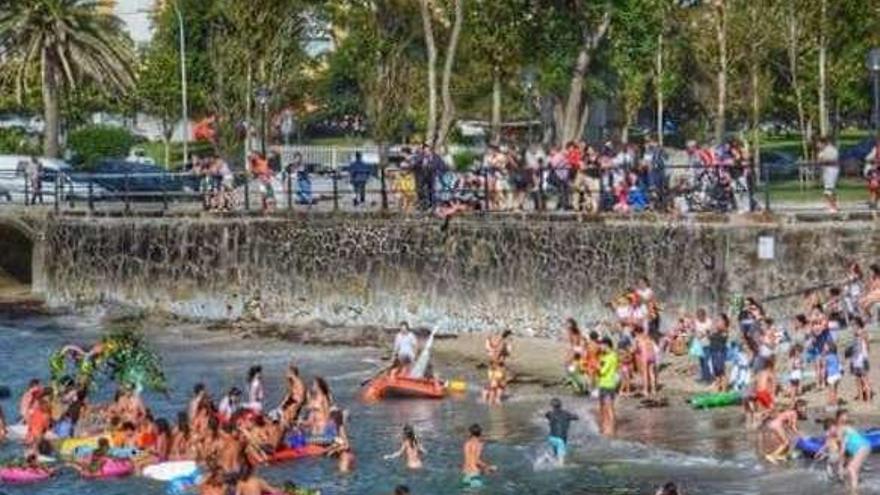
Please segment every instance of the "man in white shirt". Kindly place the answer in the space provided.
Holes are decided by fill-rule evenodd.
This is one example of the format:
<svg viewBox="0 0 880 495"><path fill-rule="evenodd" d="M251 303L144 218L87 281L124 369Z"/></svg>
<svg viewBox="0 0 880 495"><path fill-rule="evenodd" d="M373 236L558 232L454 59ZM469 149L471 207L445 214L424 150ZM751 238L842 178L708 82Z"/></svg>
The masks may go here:
<svg viewBox="0 0 880 495"><path fill-rule="evenodd" d="M822 169L823 184L825 197L830 213L836 213L838 209L836 194L836 187L840 171L839 157L839 153L836 147L825 137L821 137L818 141L817 146L817 163Z"/></svg>
<svg viewBox="0 0 880 495"><path fill-rule="evenodd" d="M416 357L417 339L410 329L406 322L402 322L394 341L393 352L394 357L404 363L410 363L414 362Z"/></svg>

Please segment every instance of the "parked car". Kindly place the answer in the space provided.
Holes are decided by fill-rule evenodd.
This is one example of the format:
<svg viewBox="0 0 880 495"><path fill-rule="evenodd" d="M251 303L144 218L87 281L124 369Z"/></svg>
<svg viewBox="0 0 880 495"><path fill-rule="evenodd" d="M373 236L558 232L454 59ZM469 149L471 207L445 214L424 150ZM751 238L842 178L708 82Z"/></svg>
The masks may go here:
<svg viewBox="0 0 880 495"><path fill-rule="evenodd" d="M163 168L154 165L118 160L104 160L94 170L94 181L118 198L122 198L127 194L133 198L144 200L159 200L165 195L179 195L185 192L185 181L180 175L170 174Z"/></svg>
<svg viewBox="0 0 880 495"><path fill-rule="evenodd" d="M799 166L795 157L789 153L778 151L761 151L761 166L766 168L771 181L796 179L799 175Z"/></svg>

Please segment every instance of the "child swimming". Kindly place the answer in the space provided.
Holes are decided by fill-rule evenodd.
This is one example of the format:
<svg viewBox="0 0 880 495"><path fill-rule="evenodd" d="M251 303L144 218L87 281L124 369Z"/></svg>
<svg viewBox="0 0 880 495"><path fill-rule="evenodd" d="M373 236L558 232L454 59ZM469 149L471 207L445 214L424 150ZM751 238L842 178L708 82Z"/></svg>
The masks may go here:
<svg viewBox="0 0 880 495"><path fill-rule="evenodd" d="M465 487L472 488L479 488L484 486L483 477L484 473L494 472L496 467L484 461L482 456L484 445L482 438L482 430L479 424L474 424L469 427L469 436L464 445L463 450L462 483Z"/></svg>
<svg viewBox="0 0 880 495"><path fill-rule="evenodd" d="M419 440L416 436L413 428L409 425L405 425L403 429L403 437L400 449L396 452L382 457L386 460L389 460L404 456L406 463L408 469L421 469L423 466L422 455L427 453Z"/></svg>
<svg viewBox="0 0 880 495"><path fill-rule="evenodd" d="M560 465L564 463L567 451L567 439L570 423L579 419L578 416L566 410L562 409L561 401L557 398L553 398L550 403L552 409L544 415L549 423L550 430L548 440L554 455L557 461Z"/></svg>

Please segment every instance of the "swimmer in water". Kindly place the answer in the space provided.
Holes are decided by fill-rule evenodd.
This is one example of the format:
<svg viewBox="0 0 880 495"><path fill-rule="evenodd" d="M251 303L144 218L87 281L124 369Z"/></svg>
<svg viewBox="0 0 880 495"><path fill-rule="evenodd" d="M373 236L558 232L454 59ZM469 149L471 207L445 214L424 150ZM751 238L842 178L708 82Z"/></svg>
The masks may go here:
<svg viewBox="0 0 880 495"><path fill-rule="evenodd" d="M567 448L567 439L570 423L579 419L578 416L562 408L561 401L557 398L553 398L550 403L552 409L544 415L549 423L550 431L548 441L553 451L554 456L560 465L564 464Z"/></svg>
<svg viewBox="0 0 880 495"><path fill-rule="evenodd" d="M463 449L462 482L465 487L474 488L479 488L484 485L483 478L483 474L497 471L496 467L484 461L482 454L483 454L484 443L482 439L482 428L477 424L472 424L469 429L469 436L464 445Z"/></svg>
<svg viewBox="0 0 880 495"><path fill-rule="evenodd" d="M338 409L334 409L330 415L331 422L335 425L336 435L329 450L327 451L326 456L338 456L338 469L340 473L348 473L354 470L356 459L348 437L345 425L343 412Z"/></svg>
<svg viewBox="0 0 880 495"><path fill-rule="evenodd" d="M261 495L269 493L283 493L283 491L271 485L261 478L255 475L253 465L249 462L243 462L240 476L236 484L235 495Z"/></svg>
<svg viewBox="0 0 880 495"><path fill-rule="evenodd" d="M400 449L395 453L384 456L384 460L389 460L404 456L406 462L407 468L415 470L423 468L422 455L428 454L419 440L416 436L413 428L409 425L405 425L403 429L403 439Z"/></svg>
<svg viewBox="0 0 880 495"><path fill-rule="evenodd" d="M806 402L803 400L797 400L792 407L777 414L771 419L766 420L765 425L766 430L778 441L778 447L764 457L773 464L785 459L787 454L791 451L792 446L792 438L797 438L800 434L797 425L798 421L806 419Z"/></svg>

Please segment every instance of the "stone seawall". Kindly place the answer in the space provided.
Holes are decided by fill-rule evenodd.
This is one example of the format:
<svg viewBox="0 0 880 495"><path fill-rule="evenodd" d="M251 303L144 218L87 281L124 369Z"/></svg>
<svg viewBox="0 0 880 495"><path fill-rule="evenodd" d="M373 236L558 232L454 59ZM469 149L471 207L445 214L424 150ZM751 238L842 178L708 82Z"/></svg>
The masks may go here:
<svg viewBox="0 0 880 495"><path fill-rule="evenodd" d="M457 218L445 230L437 220L344 216L299 218L53 218L46 225L44 269L49 300L57 303L115 301L205 319L238 318L259 298L266 319L294 323L392 325L404 319L419 325L439 326L443 331L465 331L509 327L521 332L543 335L557 331L567 315L588 323L610 315L603 305L639 276L648 276L665 303L667 319L683 304L725 308L731 292L764 295L786 292L839 278L847 258L867 263L880 253L880 228L869 223L742 225L629 221L609 223L529 218ZM758 236L775 238L775 260L758 260Z"/></svg>

